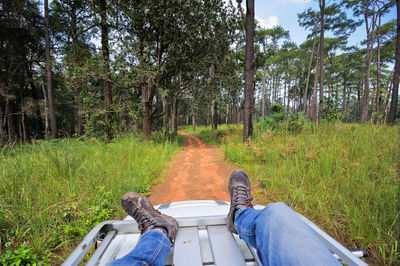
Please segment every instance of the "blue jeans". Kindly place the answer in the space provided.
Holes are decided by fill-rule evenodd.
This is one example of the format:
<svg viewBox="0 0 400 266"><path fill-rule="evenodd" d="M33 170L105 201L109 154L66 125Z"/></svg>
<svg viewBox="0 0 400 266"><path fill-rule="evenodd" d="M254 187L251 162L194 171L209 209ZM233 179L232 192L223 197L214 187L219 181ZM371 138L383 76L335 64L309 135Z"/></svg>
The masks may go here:
<svg viewBox="0 0 400 266"><path fill-rule="evenodd" d="M248 244L257 249L259 257L262 261L263 265L342 265L332 254L309 226L304 223L292 209L283 203L273 203L261 210L251 208L243 208L237 211L235 215L235 225L239 235ZM170 242L166 235L156 230L150 230L141 236L140 240L135 248L128 254L120 259L114 261L109 265L165 265L170 251Z"/></svg>
<svg viewBox="0 0 400 266"><path fill-rule="evenodd" d="M123 257L119 259L115 260L108 264L113 266L116 265L136 266L141 265L165 265L168 258L169 252L170 254L171 243L168 237L163 233L157 230L149 230L140 237L139 241L134 249L129 253Z"/></svg>
<svg viewBox="0 0 400 266"><path fill-rule="evenodd" d="M263 210L256 210L252 208L243 208L237 211L235 215L235 225L239 235L246 243L257 249L258 255L264 265L342 265L332 254L310 227L302 221L296 213L289 207L282 202L269 204Z"/></svg>

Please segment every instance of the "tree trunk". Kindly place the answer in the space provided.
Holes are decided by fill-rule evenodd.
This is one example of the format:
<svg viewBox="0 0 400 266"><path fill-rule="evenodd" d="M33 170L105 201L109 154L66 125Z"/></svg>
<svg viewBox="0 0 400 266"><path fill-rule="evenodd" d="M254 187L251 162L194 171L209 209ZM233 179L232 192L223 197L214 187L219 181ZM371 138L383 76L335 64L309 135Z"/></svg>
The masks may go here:
<svg viewBox="0 0 400 266"><path fill-rule="evenodd" d="M49 29L48 6L48 0L44 0L45 22L44 26L45 28L45 39L46 45L45 49L46 59L46 67L47 81L48 103L49 111L50 123L52 138L57 138L56 115L55 117L54 100L52 82L51 62L50 59L50 48Z"/></svg>
<svg viewBox="0 0 400 266"><path fill-rule="evenodd" d="M393 84L392 95L389 117L388 118L388 123L392 123L391 124L395 123L396 118L397 114L398 94L399 84L400 62L400 0L396 0L397 16L397 28L396 41L395 60L395 64L393 77L392 86Z"/></svg>
<svg viewBox="0 0 400 266"><path fill-rule="evenodd" d="M319 4L321 17L320 24L320 37L319 52L319 56L320 60L319 61L320 66L319 64L320 85L320 89L318 113L318 122L323 109L324 84L324 20L325 4L325 0L319 0Z"/></svg>
<svg viewBox="0 0 400 266"><path fill-rule="evenodd" d="M217 102L214 98L214 100L212 100L211 109L211 120L212 128L213 130L217 130L218 125L217 110L218 110L217 106Z"/></svg>
<svg viewBox="0 0 400 266"><path fill-rule="evenodd" d="M0 147L3 146L4 142L4 136L3 121L3 113L1 105L0 107Z"/></svg>
<svg viewBox="0 0 400 266"><path fill-rule="evenodd" d="M147 139L149 140L151 136L152 130L152 108L151 104L144 102L143 105L143 131L146 138Z"/></svg>
<svg viewBox="0 0 400 266"><path fill-rule="evenodd" d="M192 123L193 131L197 130L196 129L195 117L194 106L194 96L193 94L191 107Z"/></svg>
<svg viewBox="0 0 400 266"><path fill-rule="evenodd" d="M365 74L364 89L362 97L362 105L361 114L360 118L361 122L366 122L368 117L369 105L369 86L370 72L372 56L373 48L373 44L375 37L375 7L374 5L374 9L372 21L372 25L371 27L372 31L370 34L370 30L368 26L368 14L366 13L364 14L367 34L367 39L366 60L366 69Z"/></svg>
<svg viewBox="0 0 400 266"><path fill-rule="evenodd" d="M8 143L13 143L15 139L14 132L13 121L13 117L11 108L10 104L10 100L7 99L6 108L6 115L7 119L8 139Z"/></svg>
<svg viewBox="0 0 400 266"><path fill-rule="evenodd" d="M297 86L297 77L295 77L294 83L295 81L293 92L293 114L297 113L296 110L296 104L297 96L296 98L297 94L296 96Z"/></svg>
<svg viewBox="0 0 400 266"><path fill-rule="evenodd" d="M263 71L262 88L262 116L263 120L265 116L265 104L266 106L265 102L266 86L266 65L264 62Z"/></svg>
<svg viewBox="0 0 400 266"><path fill-rule="evenodd" d="M78 84L77 85L76 78L77 77L70 77L71 87L74 89L75 93L75 99L77 106L77 118L78 122L77 127L77 132L78 136L82 136L84 132L83 121L82 110L83 112L83 107L81 95L82 88L81 87L82 83ZM75 46L75 48L80 46L79 45L78 37L77 16L77 7L76 2L73 1L69 3L69 4L71 8L70 17L71 15L71 32L69 37L70 37ZM73 62L75 68L76 66L77 62ZM76 58L77 60L81 60L81 58Z"/></svg>
<svg viewBox="0 0 400 266"><path fill-rule="evenodd" d="M243 143L253 136L253 126L252 121L254 109L254 15L254 0L246 0L246 36L245 59L245 103L243 135Z"/></svg>
<svg viewBox="0 0 400 266"><path fill-rule="evenodd" d="M216 100L212 100L211 105L211 126L214 131L214 101Z"/></svg>
<svg viewBox="0 0 400 266"><path fill-rule="evenodd" d="M111 84L110 73L109 46L108 41L109 35L109 28L107 20L107 5L106 0L100 0L99 4L100 4L101 29L101 36L102 54L104 67L103 72L104 93L105 109L105 115L107 135L110 140L112 137L112 132L111 109L112 99Z"/></svg>
<svg viewBox="0 0 400 266"><path fill-rule="evenodd" d="M385 103L384 114L384 121L388 121L388 117L389 105L389 99L391 95L391 88L389 87L387 91L386 99Z"/></svg>
<svg viewBox="0 0 400 266"><path fill-rule="evenodd" d="M178 95L177 95L173 98L172 111L172 129L174 134L177 134L178 128Z"/></svg>
<svg viewBox="0 0 400 266"><path fill-rule="evenodd" d="M358 108L357 112L360 117L361 114L361 107L362 109L361 104L361 86L363 86L362 82L360 82L357 87L357 108L358 106L357 110Z"/></svg>
<svg viewBox="0 0 400 266"><path fill-rule="evenodd" d="M207 112L206 126L207 128L210 123L210 115L208 111ZM210 106L208 103L207 105L207 110L211 109L210 108Z"/></svg>
<svg viewBox="0 0 400 266"><path fill-rule="evenodd" d="M81 88L79 87L78 86L76 94L77 93L76 97L78 113L77 112L78 124L78 135L81 136L82 136L84 132L83 123L83 115L82 117L83 108L81 96Z"/></svg>
<svg viewBox="0 0 400 266"><path fill-rule="evenodd" d="M163 123L163 130L166 131L167 131L168 125L168 112L167 105L166 92L164 89L162 92L162 103L163 117L162 115Z"/></svg>
<svg viewBox="0 0 400 266"><path fill-rule="evenodd" d="M381 90L380 92L381 86L381 65L380 61L381 57L380 52L380 34L379 32L381 24L381 12L378 16L377 32L376 36L377 38L377 77L376 86L375 111L378 112L380 111L380 98Z"/></svg>
<svg viewBox="0 0 400 266"><path fill-rule="evenodd" d="M271 99L270 101L271 91L271 85L272 81L270 79L268 82L267 80L266 89L266 96L268 100L266 102L266 107L265 105L266 112L266 116L269 116L270 111L270 107Z"/></svg>
<svg viewBox="0 0 400 266"><path fill-rule="evenodd" d="M342 115L345 116L347 112L347 104L346 100L347 86L347 79L345 75L343 78L343 98Z"/></svg>
<svg viewBox="0 0 400 266"><path fill-rule="evenodd" d="M306 85L305 90L303 96L303 112L305 116L307 112L307 98L308 94L309 80L311 71L312 61L313 61L314 51L316 43L317 38L315 36L314 39L311 53L308 70L307 74Z"/></svg>
<svg viewBox="0 0 400 266"><path fill-rule="evenodd" d="M310 119L312 122L316 122L317 120L317 84L319 68L318 63L319 65L319 58L318 56L315 68L314 80L313 89L312 99L311 106L310 115Z"/></svg>
<svg viewBox="0 0 400 266"><path fill-rule="evenodd" d="M290 108L290 90L291 82L291 78L290 75L287 81L287 96L286 94L287 100L287 112L289 112Z"/></svg>
<svg viewBox="0 0 400 266"><path fill-rule="evenodd" d="M144 134L147 139L150 139L152 131L153 113L153 100L155 93L155 89L157 85L153 84L153 80L151 78L147 77L147 84L142 84L142 88L141 95L142 93L143 114L143 130ZM158 84L155 80L154 82Z"/></svg>
<svg viewBox="0 0 400 266"><path fill-rule="evenodd" d="M49 129L48 116L49 118L48 109L48 104L46 94L44 83L43 81L42 84L43 98L44 111L45 123L45 140L48 140L49 138Z"/></svg>
<svg viewBox="0 0 400 266"><path fill-rule="evenodd" d="M285 79L284 82L284 88L283 101L283 105L284 109L283 109L284 111L286 106L286 102L287 86L287 79Z"/></svg>
<svg viewBox="0 0 400 266"><path fill-rule="evenodd" d="M240 120L240 103L239 90L239 86L237 82L236 91L236 124L238 124ZM238 71L236 70L235 72L237 80L238 80Z"/></svg>
<svg viewBox="0 0 400 266"><path fill-rule="evenodd" d="M226 104L227 108L226 115L225 124L228 124L229 122L229 103Z"/></svg>
<svg viewBox="0 0 400 266"><path fill-rule="evenodd" d="M27 143L27 132L25 122L25 113L22 109L21 112L21 119L22 131L23 143Z"/></svg>

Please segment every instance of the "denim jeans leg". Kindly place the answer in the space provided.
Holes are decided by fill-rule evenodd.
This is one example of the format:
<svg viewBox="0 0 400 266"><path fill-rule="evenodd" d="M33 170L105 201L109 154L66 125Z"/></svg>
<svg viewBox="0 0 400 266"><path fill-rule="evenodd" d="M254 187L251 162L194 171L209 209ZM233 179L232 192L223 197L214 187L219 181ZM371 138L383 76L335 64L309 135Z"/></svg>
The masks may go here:
<svg viewBox="0 0 400 266"><path fill-rule="evenodd" d="M235 216L235 225L239 235L244 241L253 247L256 248L264 265L342 265L332 254L312 229L300 219L298 215L289 207L282 202L270 204L262 210L256 210L252 208L245 208L238 210Z"/></svg>
<svg viewBox="0 0 400 266"><path fill-rule="evenodd" d="M171 243L168 237L163 233L157 230L149 230L140 237L139 241L134 249L129 253L123 257L119 259L112 261L107 265L152 265L156 266L161 265L165 265L171 248Z"/></svg>

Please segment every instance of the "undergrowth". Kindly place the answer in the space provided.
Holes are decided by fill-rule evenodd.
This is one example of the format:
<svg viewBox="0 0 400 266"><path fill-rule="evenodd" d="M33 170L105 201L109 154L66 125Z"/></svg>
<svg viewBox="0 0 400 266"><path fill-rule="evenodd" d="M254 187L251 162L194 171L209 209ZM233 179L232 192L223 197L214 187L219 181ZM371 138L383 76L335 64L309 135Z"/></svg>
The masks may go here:
<svg viewBox="0 0 400 266"><path fill-rule="evenodd" d="M129 190L146 194L152 183L172 156L179 148L177 142L161 142L145 141L136 137L126 137L117 139L110 143L106 143L93 139L83 141L68 139L49 141L39 141L34 144L3 148L0 152L0 233L1 248L0 265L26 265L57 264L66 254L61 251L76 245L76 241L82 239L95 224L108 219L121 217L124 213L120 205L120 197Z"/></svg>
<svg viewBox="0 0 400 266"><path fill-rule="evenodd" d="M202 127L195 132L199 137L210 143L219 144L224 150L226 159L233 161L239 166L248 170L259 188L255 193L262 199L262 204L279 201L284 202L297 211L308 217L337 239L346 244L348 248L366 248L372 258L368 261L373 264L399 265L400 250L398 246L400 235L400 204L399 193L400 189L399 170L400 139L398 126L370 125L332 123L312 124L297 116L278 123L270 118L255 124L254 139L248 143L242 144L242 126L220 126L217 131Z"/></svg>

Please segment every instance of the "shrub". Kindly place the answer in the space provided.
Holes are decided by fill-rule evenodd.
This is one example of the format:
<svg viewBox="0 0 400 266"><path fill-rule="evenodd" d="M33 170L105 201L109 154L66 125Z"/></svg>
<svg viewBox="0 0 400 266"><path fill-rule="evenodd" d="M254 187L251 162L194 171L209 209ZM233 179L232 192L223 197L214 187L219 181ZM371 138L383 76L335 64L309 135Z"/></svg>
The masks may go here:
<svg viewBox="0 0 400 266"><path fill-rule="evenodd" d="M289 115L288 119L287 130L291 132L296 134L301 132L303 130L304 124L306 120L301 112L294 115Z"/></svg>
<svg viewBox="0 0 400 266"><path fill-rule="evenodd" d="M48 264L48 259L46 258L39 260L37 254L34 253L31 247L27 246L28 245L23 244L18 248L14 250L13 251L10 247L9 249L10 244L9 242L5 245L7 249L7 250L0 259L0 263L3 265L17 266L20 265L33 265L31 266L38 265L44 265Z"/></svg>

